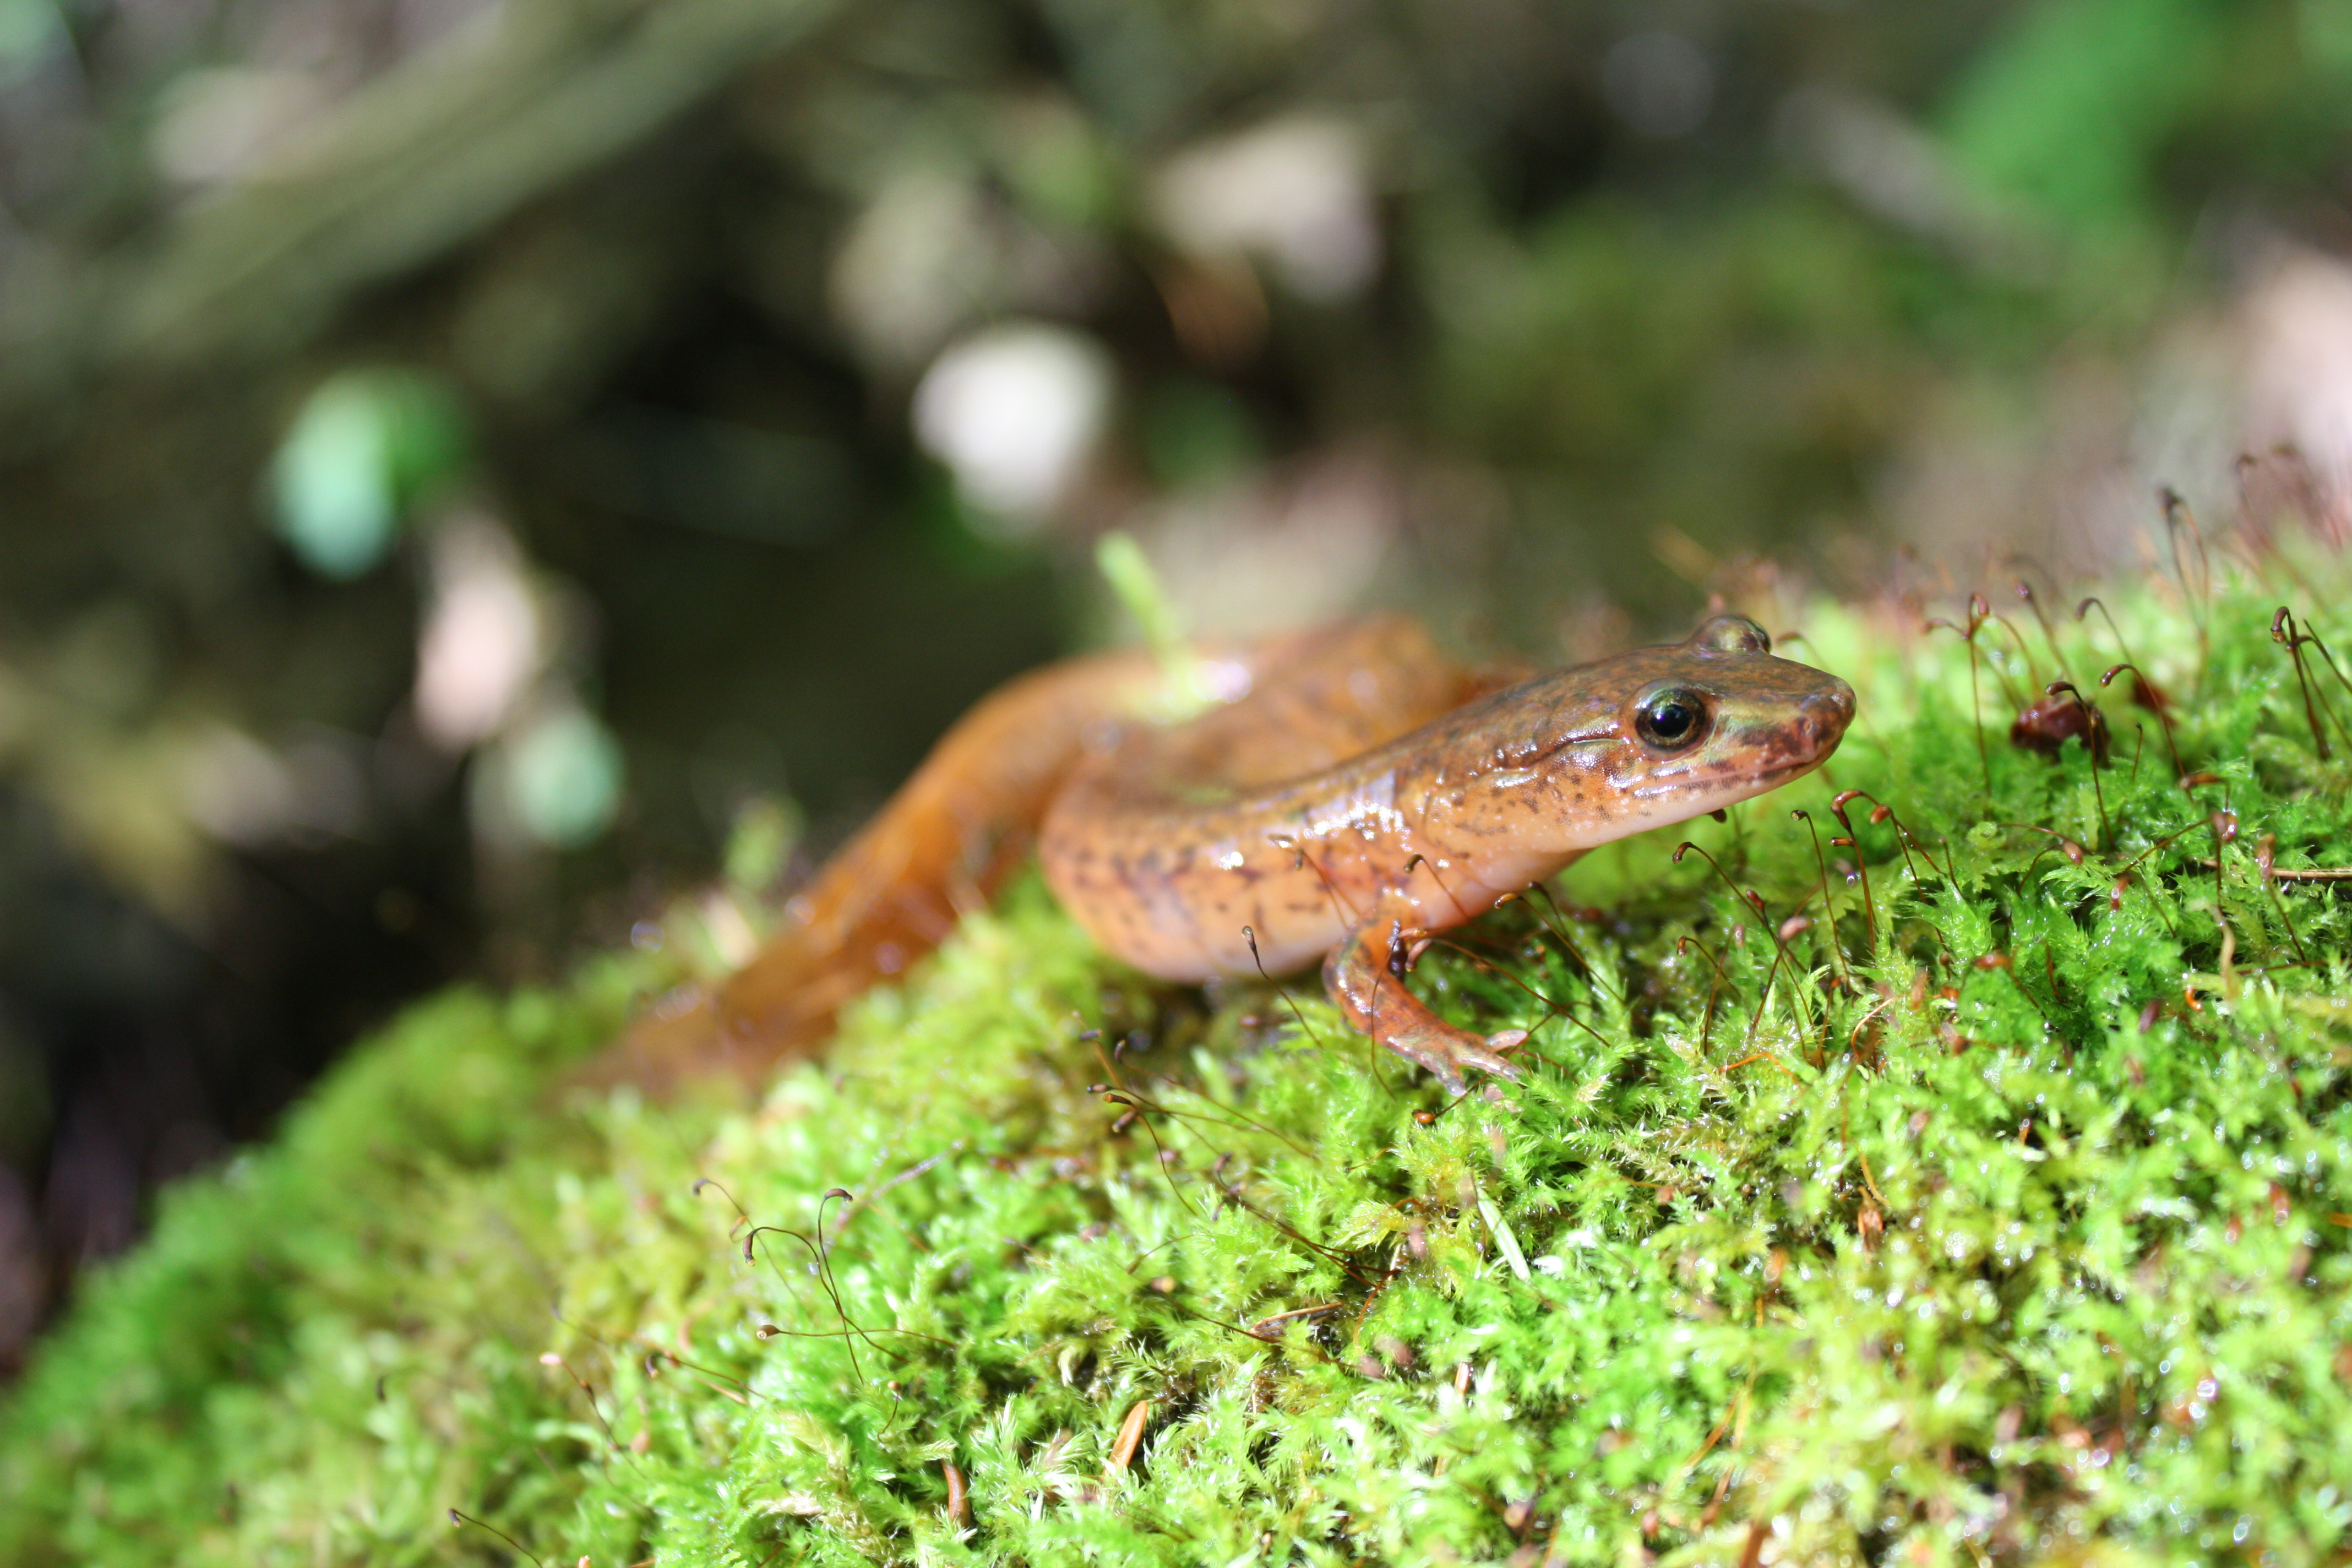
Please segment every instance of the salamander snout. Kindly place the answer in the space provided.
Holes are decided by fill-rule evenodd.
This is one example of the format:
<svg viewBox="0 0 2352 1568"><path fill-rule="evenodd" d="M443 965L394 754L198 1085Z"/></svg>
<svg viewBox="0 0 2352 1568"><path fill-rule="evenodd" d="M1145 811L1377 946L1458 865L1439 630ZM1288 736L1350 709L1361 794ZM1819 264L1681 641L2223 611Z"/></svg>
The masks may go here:
<svg viewBox="0 0 2352 1568"><path fill-rule="evenodd" d="M1744 721L1734 725L1727 738L1724 760L1731 772L1748 768L1755 776L1755 794L1821 763L1837 748L1856 713L1856 698L1851 687L1839 678L1806 667L1782 665L1804 677L1801 684L1784 684L1779 690L1752 696L1738 706Z"/></svg>
<svg viewBox="0 0 2352 1568"><path fill-rule="evenodd" d="M1844 681L1832 678L1832 683L1829 689L1808 695L1799 702L1798 726L1817 750L1824 753L1836 745L1854 716L1856 701L1853 689Z"/></svg>

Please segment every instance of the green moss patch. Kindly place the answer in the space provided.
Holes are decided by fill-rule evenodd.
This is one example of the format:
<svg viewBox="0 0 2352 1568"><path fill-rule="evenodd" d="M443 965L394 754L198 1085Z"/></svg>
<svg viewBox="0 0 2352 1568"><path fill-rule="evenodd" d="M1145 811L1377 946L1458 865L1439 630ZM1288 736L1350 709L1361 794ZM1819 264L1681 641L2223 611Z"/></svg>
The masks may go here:
<svg viewBox="0 0 2352 1568"><path fill-rule="evenodd" d="M2168 720L2095 679L2124 655L2104 620L1914 637L1869 614L1814 608L1800 652L1856 680L1864 717L1826 774L1696 828L1611 848L1431 954L1421 983L1454 1016L1533 1028L1526 1081L1456 1103L1344 1032L1308 985L1162 988L1103 962L1034 886L854 1015L827 1058L783 1075L756 1111L563 1091L559 1076L671 974L646 958L599 963L561 994L438 998L358 1051L270 1145L173 1193L148 1244L94 1280L0 1416L0 1555L19 1563L956 1563L1725 1562L2342 1561L2352 1513L2352 884L2298 873L2352 866L2352 691L2304 647L2311 706L2272 613L2342 602L2343 568L2271 560L2185 605L2153 584L2116 596L2116 621L2168 700ZM2016 707L2063 674L2105 705L2110 765L2071 739L2052 758L2009 743Z"/></svg>

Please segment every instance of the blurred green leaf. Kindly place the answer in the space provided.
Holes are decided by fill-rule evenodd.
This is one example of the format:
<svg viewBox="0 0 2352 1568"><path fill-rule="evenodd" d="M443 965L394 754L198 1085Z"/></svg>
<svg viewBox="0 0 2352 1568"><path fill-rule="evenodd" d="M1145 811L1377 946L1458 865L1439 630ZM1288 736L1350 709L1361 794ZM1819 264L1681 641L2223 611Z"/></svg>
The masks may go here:
<svg viewBox="0 0 2352 1568"><path fill-rule="evenodd" d="M512 741L506 778L516 819L535 838L553 847L574 847L595 839L611 825L619 805L625 766L620 742L599 720L581 709L566 709L530 725Z"/></svg>
<svg viewBox="0 0 2352 1568"><path fill-rule="evenodd" d="M2147 221L2155 161L2206 74L2221 58L2221 20L2209 0L2047 0L2028 11L2014 31L1984 53L1962 79L1948 122L1952 147L1961 165L1994 191L2023 198L2061 220L2084 226Z"/></svg>
<svg viewBox="0 0 2352 1568"><path fill-rule="evenodd" d="M746 803L737 813L724 850L723 869L727 882L737 890L754 895L773 887L803 829L803 818L798 806L788 798L764 793Z"/></svg>
<svg viewBox="0 0 2352 1568"><path fill-rule="evenodd" d="M1176 612L1156 574L1133 536L1116 530L1103 536L1097 545L1097 565L1124 607L1141 628L1148 642L1166 658L1181 655L1181 630Z"/></svg>
<svg viewBox="0 0 2352 1568"><path fill-rule="evenodd" d="M2309 61L2339 75L2352 68L2352 0L2302 0L2296 6L2297 37L2301 50Z"/></svg>
<svg viewBox="0 0 2352 1568"><path fill-rule="evenodd" d="M56 6L47 0L0 0L0 83L4 83L39 63L65 42L65 30Z"/></svg>
<svg viewBox="0 0 2352 1568"><path fill-rule="evenodd" d="M412 373L357 369L334 375L311 394L278 450L272 469L278 531L303 563L323 576L343 581L362 575L384 558L406 513L419 498L454 476L467 451L462 419L454 398L436 381Z"/></svg>

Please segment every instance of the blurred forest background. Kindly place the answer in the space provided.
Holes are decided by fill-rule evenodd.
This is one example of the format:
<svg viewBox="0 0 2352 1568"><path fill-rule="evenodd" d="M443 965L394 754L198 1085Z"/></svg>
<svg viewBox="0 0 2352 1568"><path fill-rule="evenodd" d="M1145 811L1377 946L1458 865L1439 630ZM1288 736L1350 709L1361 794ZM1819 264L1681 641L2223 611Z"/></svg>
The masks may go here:
<svg viewBox="0 0 2352 1568"><path fill-rule="evenodd" d="M0 1368L11 1363L81 1264L130 1243L155 1184L252 1138L353 1033L436 982L543 974L708 878L762 891L854 825L973 697L1022 667L1121 631L1091 563L1107 530L1134 535L1192 625L1247 629L1383 601L1416 607L1454 641L1557 658L1684 626L1712 584L1763 558L1832 591L1947 596L2029 568L2060 576L2142 551L2163 479L2218 529L2245 510L2231 459L2293 442L2308 460L2283 481L2340 506L2352 378L2352 0L0 0Z"/></svg>

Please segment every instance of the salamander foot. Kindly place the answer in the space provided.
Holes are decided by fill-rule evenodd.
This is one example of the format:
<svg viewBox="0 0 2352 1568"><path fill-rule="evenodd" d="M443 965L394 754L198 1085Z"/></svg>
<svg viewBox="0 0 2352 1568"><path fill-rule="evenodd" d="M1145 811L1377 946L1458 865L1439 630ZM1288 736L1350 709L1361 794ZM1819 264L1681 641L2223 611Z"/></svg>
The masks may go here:
<svg viewBox="0 0 2352 1568"><path fill-rule="evenodd" d="M1416 940L1427 935L1376 910L1363 921L1327 957L1322 973L1328 994L1351 1026L1409 1061L1428 1070L1454 1096L1466 1093L1465 1069L1475 1068L1505 1079L1516 1079L1521 1075L1504 1054L1526 1041L1528 1031L1515 1028L1483 1037L1443 1021L1428 1009L1402 983Z"/></svg>
<svg viewBox="0 0 2352 1568"><path fill-rule="evenodd" d="M1528 1030L1512 1028L1484 1037L1432 1019L1390 1033L1376 1032L1375 1037L1398 1055L1429 1071L1454 1096L1467 1093L1465 1070L1473 1068L1515 1081L1521 1074L1504 1054L1528 1039Z"/></svg>

